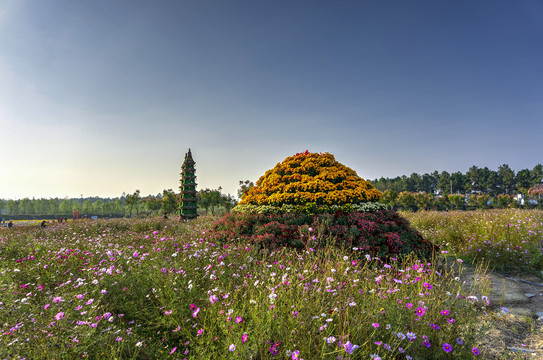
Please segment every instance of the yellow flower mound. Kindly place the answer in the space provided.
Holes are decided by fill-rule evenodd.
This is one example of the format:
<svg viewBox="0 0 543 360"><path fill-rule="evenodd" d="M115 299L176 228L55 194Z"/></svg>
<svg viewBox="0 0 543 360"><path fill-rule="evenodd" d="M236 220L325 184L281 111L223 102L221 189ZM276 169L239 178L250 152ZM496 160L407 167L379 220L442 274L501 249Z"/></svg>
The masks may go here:
<svg viewBox="0 0 543 360"><path fill-rule="evenodd" d="M287 158L260 177L255 186L249 189L243 196L239 204L266 205L280 206L284 204L301 205L312 203L319 205L331 205L356 204L364 202L375 202L380 200L382 194L369 183L357 175L355 171L335 160L334 156L328 153L311 153L307 151Z"/></svg>

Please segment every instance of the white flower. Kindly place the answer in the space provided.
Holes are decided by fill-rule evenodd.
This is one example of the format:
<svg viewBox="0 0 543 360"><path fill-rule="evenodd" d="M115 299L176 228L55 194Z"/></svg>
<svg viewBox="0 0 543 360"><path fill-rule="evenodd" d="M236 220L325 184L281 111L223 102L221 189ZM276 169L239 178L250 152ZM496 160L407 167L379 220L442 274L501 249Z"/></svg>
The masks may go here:
<svg viewBox="0 0 543 360"><path fill-rule="evenodd" d="M136 342L136 347L141 347L142 346L142 342L138 342L137 344Z"/></svg>

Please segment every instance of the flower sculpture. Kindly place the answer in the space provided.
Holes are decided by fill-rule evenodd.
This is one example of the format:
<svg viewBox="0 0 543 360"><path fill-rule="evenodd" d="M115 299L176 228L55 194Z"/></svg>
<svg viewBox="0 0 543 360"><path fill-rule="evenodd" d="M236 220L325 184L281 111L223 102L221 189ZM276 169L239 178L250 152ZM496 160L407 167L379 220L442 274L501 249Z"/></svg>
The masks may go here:
<svg viewBox="0 0 543 360"><path fill-rule="evenodd" d="M214 226L213 238L221 242L248 241L264 249L287 247L316 251L329 246L335 246L349 251L356 248L365 254L382 257L405 255L413 253L423 258L430 258L434 246L410 227L408 222L397 213L386 209L385 205L379 203L382 194L368 182L357 175L355 171L336 161L333 155L326 153L311 153L307 151L287 158L265 173L242 197L240 203Z"/></svg>
<svg viewBox="0 0 543 360"><path fill-rule="evenodd" d="M355 171L335 160L334 156L328 153L311 153L307 151L287 158L272 169L267 171L247 193L241 198L240 204L280 206L284 204L301 205L312 203L319 205L340 205L379 201L381 197L381 192L373 187L370 183L359 177Z"/></svg>

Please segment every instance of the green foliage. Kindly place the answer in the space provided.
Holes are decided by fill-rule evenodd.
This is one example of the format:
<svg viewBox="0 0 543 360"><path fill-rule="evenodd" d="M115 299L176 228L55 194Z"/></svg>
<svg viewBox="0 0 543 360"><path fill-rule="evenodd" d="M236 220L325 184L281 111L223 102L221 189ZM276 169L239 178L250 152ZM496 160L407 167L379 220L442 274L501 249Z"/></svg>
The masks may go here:
<svg viewBox="0 0 543 360"><path fill-rule="evenodd" d="M386 205L376 202L371 203L350 204L338 205L322 205L318 206L316 203L308 203L305 205L301 205L283 204L282 206L264 205L240 204L236 206L232 209L232 213L270 214L283 214L296 212L297 213L317 214L334 213L341 211L346 213L355 212L374 212L386 209Z"/></svg>

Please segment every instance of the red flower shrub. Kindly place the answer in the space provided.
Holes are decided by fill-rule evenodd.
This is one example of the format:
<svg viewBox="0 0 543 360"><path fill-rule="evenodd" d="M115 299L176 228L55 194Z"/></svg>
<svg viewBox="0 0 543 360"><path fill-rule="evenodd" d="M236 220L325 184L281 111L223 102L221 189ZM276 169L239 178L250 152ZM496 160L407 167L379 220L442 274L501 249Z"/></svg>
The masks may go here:
<svg viewBox="0 0 543 360"><path fill-rule="evenodd" d="M400 256L412 253L423 258L429 258L433 252L434 246L410 226L407 220L401 217L395 212L387 210L377 212L353 213L338 212L334 214L318 214L312 215L305 213L267 214L228 214L215 224L212 239L223 242L250 242L257 245L261 248L274 249L282 247L290 247L302 249L312 248L319 249L328 246L335 246L346 249L358 248L362 251L362 255L367 254L381 257Z"/></svg>

